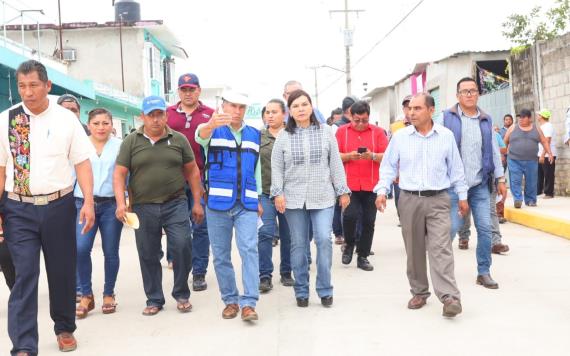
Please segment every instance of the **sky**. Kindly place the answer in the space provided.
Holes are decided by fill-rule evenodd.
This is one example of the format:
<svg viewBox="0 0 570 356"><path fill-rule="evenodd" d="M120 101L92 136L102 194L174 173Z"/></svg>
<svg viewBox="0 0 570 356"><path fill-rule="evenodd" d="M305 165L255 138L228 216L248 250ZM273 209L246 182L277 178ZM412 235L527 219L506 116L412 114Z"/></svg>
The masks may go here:
<svg viewBox="0 0 570 356"><path fill-rule="evenodd" d="M344 0L241 0L178 1L174 0L140 0L142 20L163 20L172 31L189 54L188 60L176 60L177 74L192 72L199 76L202 87L229 86L248 93L255 101L265 102L274 97L281 97L284 82L297 79L312 96L315 92L315 71L309 68L324 65L345 70L345 52L343 32L345 19L343 14L329 12L344 9ZM423 0L413 13L387 37L374 47L420 0L348 0L349 9L366 10L357 15L353 13L349 15L349 28L353 30L353 45L350 49L352 64L352 94L358 96L365 95L363 83L368 83L368 92L379 86L390 85L409 74L416 63L434 61L460 51L480 51L510 49L511 43L502 36L502 23L513 12L526 13L534 6L550 7L554 0ZM114 13L111 0L61 0L63 22L93 21L98 22L113 21ZM318 68L317 73L319 107L326 116L341 103L347 91L344 73L328 68ZM44 9L45 16L37 15L41 22L57 23L57 0L7 0L10 4L35 9Z"/></svg>

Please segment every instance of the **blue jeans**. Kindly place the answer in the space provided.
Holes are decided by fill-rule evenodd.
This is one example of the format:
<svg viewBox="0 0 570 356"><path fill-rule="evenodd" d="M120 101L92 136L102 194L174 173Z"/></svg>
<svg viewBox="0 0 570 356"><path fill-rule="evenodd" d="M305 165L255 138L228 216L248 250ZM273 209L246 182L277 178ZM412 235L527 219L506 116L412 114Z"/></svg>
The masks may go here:
<svg viewBox="0 0 570 356"><path fill-rule="evenodd" d="M307 210L308 209L287 209L285 213L291 232L291 259L295 282L295 294L297 298L309 298L309 276L307 256L306 252L309 244L309 221L312 222L313 237L317 248L317 271L316 288L318 296L322 298L333 295L333 287L331 283L332 249L331 231L334 212L334 206L328 208Z"/></svg>
<svg viewBox="0 0 570 356"><path fill-rule="evenodd" d="M257 212L245 209L241 203L237 202L235 206L228 211L218 211L207 208L208 222L208 230L212 250L214 267L222 299L225 304L239 304L242 308L246 306L255 307L259 297L259 266L257 226ZM233 227L235 229L237 246L242 262L242 280L244 293L241 297L236 285L235 274L231 259L231 252Z"/></svg>
<svg viewBox="0 0 570 356"><path fill-rule="evenodd" d="M278 227L281 242L280 247L281 262L280 267L280 274L291 273L291 260L290 252L291 244L290 233L288 225L284 215L280 213L275 209L274 202L270 199L268 195L263 194L259 197L263 208L263 216L262 214L263 226L258 230L259 272L259 277L271 277L274 269L272 261L272 252L273 248L272 243L276 226L276 218L279 222Z"/></svg>
<svg viewBox="0 0 570 356"><path fill-rule="evenodd" d="M172 248L174 282L172 293L173 298L177 300L189 300L190 292L188 284L188 279L191 268L191 229L186 198L176 198L160 204L134 204L133 211L138 215L140 222L140 227L135 231L136 241L144 288L147 299L147 306L155 306L162 307L165 302L162 286L161 246L162 228L166 233Z"/></svg>
<svg viewBox="0 0 570 356"><path fill-rule="evenodd" d="M110 200L95 204L95 219L94 226L84 234L80 234L84 226L78 223L79 219L79 212L83 205L83 199L76 198L75 203L77 210L76 236L77 244L77 273L79 277L80 285L79 291L83 295L92 295L92 267L91 252L98 229L100 232L104 257L104 264L105 278L103 295L108 296L114 295L114 290L120 263L119 254L119 249L121 233L123 224L115 217L116 205L115 199Z"/></svg>
<svg viewBox="0 0 570 356"><path fill-rule="evenodd" d="M478 275L485 275L490 274L490 267L492 262L491 253L491 219L489 186L486 181L478 185L471 187L468 191L468 202L473 219L477 232L477 243L476 254ZM458 231L464 224L464 218L458 215L458 196L451 188L449 192L451 200L451 219L452 223L451 232L452 241Z"/></svg>
<svg viewBox="0 0 570 356"><path fill-rule="evenodd" d="M508 157L508 167L510 174L510 187L514 201L523 201L522 184L523 175L525 180L524 193L524 201L527 206L530 203L536 203L537 199L538 162L535 160L515 160Z"/></svg>

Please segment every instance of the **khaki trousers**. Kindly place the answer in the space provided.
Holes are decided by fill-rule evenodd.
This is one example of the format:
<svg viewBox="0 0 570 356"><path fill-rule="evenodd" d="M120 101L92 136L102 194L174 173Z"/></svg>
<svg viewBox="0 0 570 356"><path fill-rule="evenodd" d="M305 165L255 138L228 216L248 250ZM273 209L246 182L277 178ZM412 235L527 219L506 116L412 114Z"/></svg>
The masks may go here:
<svg viewBox="0 0 570 356"><path fill-rule="evenodd" d="M402 191L399 198L399 208L402 231L407 257L407 274L411 288L412 295L418 295L426 297L430 296L426 262L426 251L429 258L430 272L434 291L439 300L442 301L449 296L460 299L460 294L454 276L454 259L450 236L451 222L450 213L451 205L449 195L446 191L430 197L421 197Z"/></svg>

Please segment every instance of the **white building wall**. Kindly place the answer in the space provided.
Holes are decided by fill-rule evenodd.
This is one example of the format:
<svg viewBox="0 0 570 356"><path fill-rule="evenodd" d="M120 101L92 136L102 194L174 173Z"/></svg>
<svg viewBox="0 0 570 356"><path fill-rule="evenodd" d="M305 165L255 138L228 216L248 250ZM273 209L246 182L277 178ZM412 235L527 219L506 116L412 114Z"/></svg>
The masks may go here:
<svg viewBox="0 0 570 356"><path fill-rule="evenodd" d="M67 74L79 80L93 80L110 86L118 90L122 90L120 52L119 27L115 28L96 28L64 30L63 35L63 45L64 49L72 48L76 50L77 61L68 63ZM122 29L123 45L123 53L125 84L125 92L140 97L144 97L144 71L143 66L144 30L139 28L130 28L126 27ZM53 30L40 30L41 51L48 54L53 54L59 43L58 31ZM25 43L33 48L37 48L37 31L25 31ZM21 31L8 31L7 35L10 39L21 42Z"/></svg>

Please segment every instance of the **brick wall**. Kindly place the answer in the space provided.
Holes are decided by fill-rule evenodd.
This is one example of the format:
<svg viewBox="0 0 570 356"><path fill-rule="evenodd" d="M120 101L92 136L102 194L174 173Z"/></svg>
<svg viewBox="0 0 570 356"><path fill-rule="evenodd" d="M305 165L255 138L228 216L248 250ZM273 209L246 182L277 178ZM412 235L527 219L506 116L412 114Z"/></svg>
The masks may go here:
<svg viewBox="0 0 570 356"><path fill-rule="evenodd" d="M540 110L538 86L541 83L543 107L551 110L552 114L551 122L556 132L555 140L558 151L556 166L555 195L570 195L570 149L562 143L565 125L566 111L570 106L570 33L548 41L542 42L516 55L511 56L511 73L514 105L517 112L524 108L535 110ZM537 51L540 55L537 62ZM538 62L540 67L536 68ZM541 80L537 80L539 75Z"/></svg>

